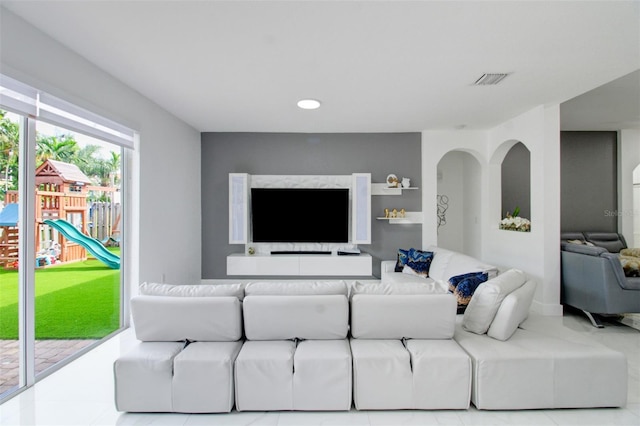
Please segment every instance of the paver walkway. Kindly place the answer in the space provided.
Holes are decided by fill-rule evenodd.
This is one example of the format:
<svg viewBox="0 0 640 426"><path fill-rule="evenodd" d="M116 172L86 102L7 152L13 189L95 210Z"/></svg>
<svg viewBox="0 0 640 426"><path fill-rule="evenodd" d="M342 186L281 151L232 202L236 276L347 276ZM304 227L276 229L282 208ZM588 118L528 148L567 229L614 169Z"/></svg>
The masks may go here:
<svg viewBox="0 0 640 426"><path fill-rule="evenodd" d="M36 340L35 345L35 363L36 375L65 358L96 341L97 340ZM19 344L19 340L0 340L0 394L18 385L19 366L18 362Z"/></svg>

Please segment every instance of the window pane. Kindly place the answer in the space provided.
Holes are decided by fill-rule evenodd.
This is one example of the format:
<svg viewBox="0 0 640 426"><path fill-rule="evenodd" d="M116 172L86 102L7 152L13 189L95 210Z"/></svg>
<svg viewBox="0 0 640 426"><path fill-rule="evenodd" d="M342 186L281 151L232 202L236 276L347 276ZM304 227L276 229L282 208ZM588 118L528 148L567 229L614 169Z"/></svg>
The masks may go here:
<svg viewBox="0 0 640 426"><path fill-rule="evenodd" d="M121 148L115 145L38 121L36 139L35 215L36 219L35 326L35 374L42 372L120 328L120 252L121 226L120 168Z"/></svg>
<svg viewBox="0 0 640 426"><path fill-rule="evenodd" d="M0 397L16 390L19 385L20 360L23 358L19 356L18 309L19 287L17 267L18 263L19 211L18 198L18 159L21 121L18 115L0 110L0 247Z"/></svg>

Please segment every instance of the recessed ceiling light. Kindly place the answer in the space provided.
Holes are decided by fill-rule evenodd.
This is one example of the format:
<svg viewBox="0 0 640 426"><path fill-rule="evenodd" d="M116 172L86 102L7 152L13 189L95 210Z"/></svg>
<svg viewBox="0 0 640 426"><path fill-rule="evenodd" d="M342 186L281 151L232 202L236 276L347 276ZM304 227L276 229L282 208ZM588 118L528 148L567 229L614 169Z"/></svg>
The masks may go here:
<svg viewBox="0 0 640 426"><path fill-rule="evenodd" d="M310 110L319 108L321 104L318 100L312 99L303 99L297 102L297 106L302 109L310 109Z"/></svg>

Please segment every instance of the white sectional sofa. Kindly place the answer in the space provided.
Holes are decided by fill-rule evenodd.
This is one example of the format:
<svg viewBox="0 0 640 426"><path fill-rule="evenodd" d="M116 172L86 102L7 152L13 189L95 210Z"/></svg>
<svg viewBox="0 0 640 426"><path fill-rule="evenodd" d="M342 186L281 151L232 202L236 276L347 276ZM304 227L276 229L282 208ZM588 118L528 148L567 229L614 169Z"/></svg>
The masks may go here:
<svg viewBox="0 0 640 426"><path fill-rule="evenodd" d="M142 412L228 412L235 407L239 411L302 410L350 410L353 404L358 410L411 409L466 409L472 402L478 409L499 410L625 406L627 397L627 364L624 355L558 326L550 327L543 317L527 319L536 284L518 270L508 270L480 285L463 315L456 315L456 297L441 290L437 280L401 282L362 283L293 281L224 285L177 286L141 285L141 295L131 300L135 332L140 342L131 352L122 355L114 364L116 408L121 411ZM446 264L441 259L441 270L462 265ZM442 274L469 272L452 269ZM477 267L483 263L471 261Z"/></svg>

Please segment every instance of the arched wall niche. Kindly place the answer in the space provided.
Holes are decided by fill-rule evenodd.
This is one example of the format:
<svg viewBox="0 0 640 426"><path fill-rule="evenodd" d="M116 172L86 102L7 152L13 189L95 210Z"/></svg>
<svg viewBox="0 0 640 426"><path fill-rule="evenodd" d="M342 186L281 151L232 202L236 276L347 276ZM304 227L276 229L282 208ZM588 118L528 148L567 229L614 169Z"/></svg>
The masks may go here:
<svg viewBox="0 0 640 426"><path fill-rule="evenodd" d="M465 149L455 149L447 152L439 159L437 166L437 191L436 208L438 216L438 246L470 255L479 257L481 253L481 243L482 161L482 156L476 151Z"/></svg>
<svg viewBox="0 0 640 426"><path fill-rule="evenodd" d="M513 139L504 142L498 146L491 157L490 163L492 168L499 174L499 187L491 189L498 192L494 200L499 203L500 209L497 220L502 220L508 215L519 216L527 219L531 219L531 152L524 142Z"/></svg>

